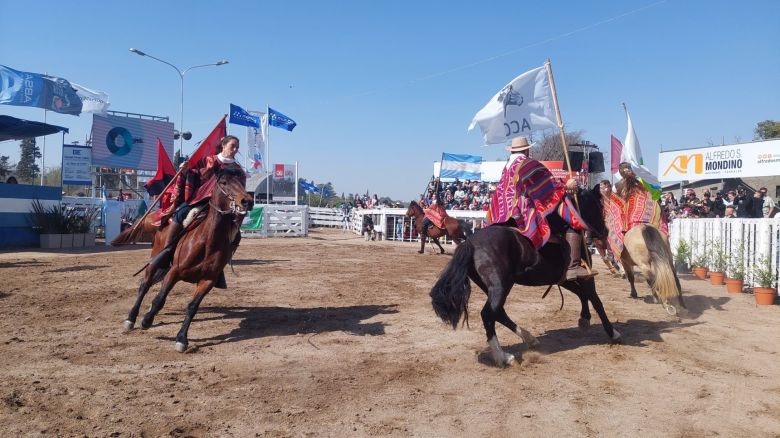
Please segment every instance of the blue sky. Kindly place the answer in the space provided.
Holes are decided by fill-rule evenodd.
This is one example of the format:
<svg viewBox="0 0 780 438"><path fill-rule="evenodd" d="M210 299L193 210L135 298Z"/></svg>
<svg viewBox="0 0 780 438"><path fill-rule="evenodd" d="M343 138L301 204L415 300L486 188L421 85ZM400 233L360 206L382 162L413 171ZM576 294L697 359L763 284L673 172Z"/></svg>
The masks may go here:
<svg viewBox="0 0 780 438"><path fill-rule="evenodd" d="M179 78L170 67L127 51L132 46L183 68L227 58L229 65L192 70L185 78L185 130L193 131L194 139L185 143L185 152L191 152L195 141L204 137L233 102L248 109L264 109L267 104L295 119L299 126L291 133L271 127L271 162L300 164L300 176L319 183L331 181L337 192L378 194L408 201L420 194L442 152L474 154L492 160L507 157L501 145L483 147L479 131L465 131L473 115L512 78L551 59L562 113L567 130L585 130L585 138L608 150L610 133L622 139L627 128L621 102L627 103L647 165L656 172L658 151L751 140L757 121L780 118L780 49L780 1L671 1L635 0L608 1L390 2L340 1L335 2L77 1L72 2L32 1L24 4L0 0L5 19L0 27L0 63L22 71L46 72L110 94L112 110L169 116L178 126L180 101ZM91 115L71 116L48 113L48 122L71 128L65 142L82 141L91 129ZM1 105L0 113L42 122L43 110ZM59 136L47 137L47 165L60 162ZM18 158L18 142L2 142L0 153ZM244 127L229 124L229 131L244 139Z"/></svg>

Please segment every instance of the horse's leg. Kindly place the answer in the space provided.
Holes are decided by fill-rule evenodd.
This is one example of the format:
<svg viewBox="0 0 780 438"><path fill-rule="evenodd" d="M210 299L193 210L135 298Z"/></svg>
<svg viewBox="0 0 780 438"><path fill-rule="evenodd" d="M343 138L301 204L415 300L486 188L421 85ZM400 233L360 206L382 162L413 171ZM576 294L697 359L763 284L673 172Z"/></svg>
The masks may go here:
<svg viewBox="0 0 780 438"><path fill-rule="evenodd" d="M141 328L146 329L150 328L157 313L161 310L165 303L168 294L179 279L175 277L178 273L175 267L172 267L164 279L160 290L153 300L149 310L144 316L141 323Z"/></svg>
<svg viewBox="0 0 780 438"><path fill-rule="evenodd" d="M630 298L638 298L637 291L635 287L635 280L632 261L628 260L626 256L626 251L624 248L624 253L621 259L626 277L630 285Z"/></svg>
<svg viewBox="0 0 780 438"><path fill-rule="evenodd" d="M188 305L186 311L185 318L180 330L177 334L175 348L178 352L183 352L186 350L188 343L188 338L187 336L189 327L203 299L213 287L216 281L203 279L198 284L195 291L194 297Z"/></svg>
<svg viewBox="0 0 780 438"><path fill-rule="evenodd" d="M563 283L562 286L580 296L585 298L590 302L600 319L603 327L609 338L611 343L619 343L621 340L621 335L613 326L607 316L602 303L596 291L594 278L587 279L579 279L575 281L568 281ZM587 307L587 302L582 306Z"/></svg>
<svg viewBox="0 0 780 438"><path fill-rule="evenodd" d="M498 311L498 312L495 316L497 321L518 335L529 348L533 348L539 345L539 342L530 332L519 326L510 319L503 306Z"/></svg>
<svg viewBox="0 0 780 438"><path fill-rule="evenodd" d="M492 358L497 365L502 367L511 365L515 363L515 359L514 355L504 352L499 343L495 329L495 322L499 319L502 312L505 316L503 306L513 284L511 280L503 281L497 278L490 279L490 285L485 284L483 277L474 275L470 277L486 292L488 298L481 312L481 316L485 330ZM502 282L509 285L506 287L502 286ZM474 277L480 277L477 281ZM509 322L514 325L510 320Z"/></svg>
<svg viewBox="0 0 780 438"><path fill-rule="evenodd" d="M423 254L424 253L424 249L426 238L425 234L419 233L420 240L421 244L421 247L419 251L418 252L419 254Z"/></svg>
<svg viewBox="0 0 780 438"><path fill-rule="evenodd" d="M440 250L440 254L444 254L444 252L445 252L438 239L438 237L434 238L433 239L433 243L435 243L438 247Z"/></svg>
<svg viewBox="0 0 780 438"><path fill-rule="evenodd" d="M126 320L124 321L123 326L125 330L131 330L133 329L143 300L146 294L153 284L154 275L157 268L150 266L145 270L144 277L139 284L137 296L135 302L130 311Z"/></svg>

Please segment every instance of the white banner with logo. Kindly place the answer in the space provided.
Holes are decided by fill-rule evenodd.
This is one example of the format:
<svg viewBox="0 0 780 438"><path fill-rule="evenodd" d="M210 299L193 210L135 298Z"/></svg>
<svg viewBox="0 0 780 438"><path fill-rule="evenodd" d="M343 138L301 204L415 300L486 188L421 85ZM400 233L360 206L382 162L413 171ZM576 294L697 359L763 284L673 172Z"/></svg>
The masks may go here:
<svg viewBox="0 0 780 438"><path fill-rule="evenodd" d="M62 184L83 185L92 185L91 165L92 165L92 147L73 145L63 145L62 160Z"/></svg>
<svg viewBox="0 0 780 438"><path fill-rule="evenodd" d="M755 177L780 175L780 140L769 140L757 142L664 152L659 153L659 181L664 182L673 182L685 180Z"/></svg>

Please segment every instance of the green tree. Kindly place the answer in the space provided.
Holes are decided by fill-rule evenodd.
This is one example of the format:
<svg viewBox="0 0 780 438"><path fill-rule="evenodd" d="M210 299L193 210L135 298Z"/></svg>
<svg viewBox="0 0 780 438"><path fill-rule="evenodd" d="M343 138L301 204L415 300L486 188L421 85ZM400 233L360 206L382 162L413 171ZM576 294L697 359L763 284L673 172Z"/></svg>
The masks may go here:
<svg viewBox="0 0 780 438"><path fill-rule="evenodd" d="M40 172L40 167L36 164L36 160L42 156L40 150L36 144L35 138L26 138L20 144L20 159L17 164L16 171L19 177L24 182L33 184Z"/></svg>
<svg viewBox="0 0 780 438"><path fill-rule="evenodd" d="M44 174L44 184L47 186L58 186L61 184L61 180L62 170L60 166L55 167L51 168Z"/></svg>
<svg viewBox="0 0 780 438"><path fill-rule="evenodd" d="M11 173L11 166L9 162L9 156L0 156L0 177L4 177L3 178Z"/></svg>
<svg viewBox="0 0 780 438"><path fill-rule="evenodd" d="M754 131L754 140L765 140L769 139L780 138L780 122L771 120L766 120L758 123Z"/></svg>

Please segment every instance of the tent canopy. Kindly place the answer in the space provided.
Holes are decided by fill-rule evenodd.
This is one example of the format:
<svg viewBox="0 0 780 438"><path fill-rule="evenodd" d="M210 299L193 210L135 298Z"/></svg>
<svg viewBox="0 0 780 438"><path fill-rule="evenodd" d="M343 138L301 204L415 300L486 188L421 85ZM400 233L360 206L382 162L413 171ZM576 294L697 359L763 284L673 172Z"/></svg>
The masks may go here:
<svg viewBox="0 0 780 438"><path fill-rule="evenodd" d="M51 134L62 131L69 133L68 128L48 124L40 122L30 121L4 115L0 115L0 141L13 140L20 140L26 138L37 137Z"/></svg>

